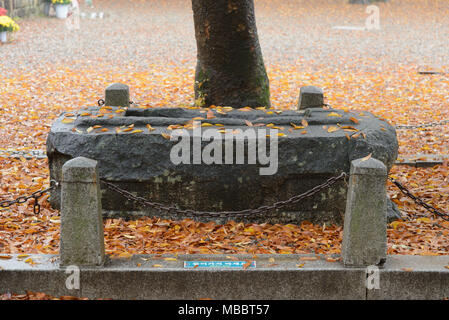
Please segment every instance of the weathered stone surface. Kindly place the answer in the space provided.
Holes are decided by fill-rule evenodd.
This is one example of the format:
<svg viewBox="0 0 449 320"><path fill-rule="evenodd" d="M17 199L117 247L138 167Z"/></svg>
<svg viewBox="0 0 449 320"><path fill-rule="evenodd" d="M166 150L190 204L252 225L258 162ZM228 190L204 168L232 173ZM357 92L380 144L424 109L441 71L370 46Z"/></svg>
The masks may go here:
<svg viewBox="0 0 449 320"><path fill-rule="evenodd" d="M129 109L124 113L111 112L112 120L107 117L95 118L80 116L84 111L96 115L100 108L95 107L77 111L76 120L72 123L63 123L64 114L52 126L47 142L47 153L49 158L51 178L61 181L61 167L65 161L78 156L84 156L98 161L100 177L136 194L162 203L176 205L181 208L209 211L234 210L253 208L283 200L306 191L343 171L349 173L350 161L372 154L390 168L396 159L398 147L395 130L392 126L368 113L359 114L337 110L313 109L307 117L304 111L287 111L277 114L273 111L255 110L245 112L234 110L221 114L214 111L215 118L202 121L214 124L221 124L230 129L270 129L266 127L247 127L246 120L256 125L260 123L273 125L284 129L285 137L278 137L278 172L272 176L261 176L259 170L263 165L185 164L174 165L169 158L171 149L177 142L168 140L160 134L171 134L166 126L186 123L195 117L205 117L205 113L195 110L179 108ZM311 198L266 216L245 218L246 221L261 221L297 223L303 220L318 222L342 222L346 201L346 184L342 180L329 189ZM141 214L177 218L159 212L141 208L104 188L102 194L103 207L107 215L126 215ZM132 134L128 132L116 133L115 128L130 125L143 132ZM304 117L309 125L306 129L293 130L291 123L299 125ZM52 193L51 202L55 207L59 207L58 191ZM87 132L94 124L110 130L103 132L98 129ZM328 132L327 128L332 126L340 129L334 132ZM358 125L351 121L351 116L359 119ZM155 130L148 131L146 124L151 124ZM202 147L210 143L203 140ZM347 138L357 133L359 137ZM225 219L216 219L218 223Z"/></svg>
<svg viewBox="0 0 449 320"><path fill-rule="evenodd" d="M129 107L129 103L130 99L129 94L129 88L127 85L119 83L115 83L107 87L105 91L105 105L108 106L125 107Z"/></svg>
<svg viewBox="0 0 449 320"><path fill-rule="evenodd" d="M228 255L195 255L188 255L178 255L176 261L167 261L151 255L136 255L128 259L119 259L113 258L106 262L103 268L82 268L80 274L80 288L76 290L67 290L65 283L68 276L58 264L49 262L51 256L41 255L38 265L32 267L23 262L0 260L0 265L5 268L0 274L0 286L3 290L20 293L24 290L43 291L49 294L77 296L93 298L136 299L187 299L191 300L204 298L221 299L365 299L365 269L345 269L339 262L327 262L322 255L317 261L307 261L302 269L297 267L301 257L312 258L316 255L257 255L256 268L247 270L223 268L203 269L183 269L184 261L200 260L225 261L229 260ZM254 260L254 255L233 255L240 260ZM269 258L276 259L276 265L269 261ZM153 264L160 264L162 268L154 268ZM34 280L32 274L37 275Z"/></svg>
<svg viewBox="0 0 449 320"><path fill-rule="evenodd" d="M60 253L61 261L61 265L94 266L103 264L105 255L104 250L104 239L103 230L102 209L98 176L97 171L98 168L97 161L82 157L78 157L68 161L62 166L61 219Z"/></svg>
<svg viewBox="0 0 449 320"><path fill-rule="evenodd" d="M448 265L448 255L438 256L398 255L388 255L384 268L380 270L379 277L379 284L378 289L367 290L367 300L390 300L394 299L401 300L443 300L449 298L449 270L444 266Z"/></svg>
<svg viewBox="0 0 449 320"><path fill-rule="evenodd" d="M342 249L343 262L345 266L354 267L362 267L372 265L379 265L385 262L387 248L386 219L386 190L387 168L381 161L372 158L368 159L359 159L351 161L350 179L349 184L347 204L345 214Z"/></svg>
<svg viewBox="0 0 449 320"><path fill-rule="evenodd" d="M323 107L324 103L324 96L323 91L321 88L314 86L304 86L306 87L301 87L299 96L298 105L298 109L300 110L308 108L319 108Z"/></svg>
<svg viewBox="0 0 449 320"><path fill-rule="evenodd" d="M367 274L365 268L344 268L340 262L328 262L324 258L314 261L305 261L302 269L297 266L300 258L308 255L285 254L279 255L257 255L256 259L251 255L232 255L239 260L256 260L256 269L239 270L221 269L204 270L198 269L183 269L183 262L191 260L229 260L228 255L179 255L176 261L167 261L153 255L136 255L128 259L109 259L102 268L94 267L81 268L79 289L68 290L65 284L69 275L58 264L56 255L38 255L31 254L30 258L39 263L31 266L15 255L9 260L0 259L0 288L5 292L24 294L26 290L36 292L43 292L56 296L75 296L93 298L134 299L199 299L203 298L220 299L326 299L435 299L440 300L449 297L449 270L444 267L447 263L447 256L389 255L384 268L379 270L379 289L368 289L366 285ZM161 264L162 268L154 268L153 264ZM270 258L275 259L276 263L270 262ZM406 267L413 271L403 271Z"/></svg>

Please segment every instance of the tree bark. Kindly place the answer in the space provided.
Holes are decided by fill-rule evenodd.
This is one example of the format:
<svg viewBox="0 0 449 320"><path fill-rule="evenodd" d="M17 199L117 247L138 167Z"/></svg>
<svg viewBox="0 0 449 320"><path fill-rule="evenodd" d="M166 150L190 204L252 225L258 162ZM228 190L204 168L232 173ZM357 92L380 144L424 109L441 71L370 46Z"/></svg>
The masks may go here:
<svg viewBox="0 0 449 320"><path fill-rule="evenodd" d="M193 13L197 46L197 64L195 78L195 101L198 106L208 106L213 105L239 108L248 106L253 107L270 107L269 83L258 38L254 10L254 0L192 0Z"/></svg>

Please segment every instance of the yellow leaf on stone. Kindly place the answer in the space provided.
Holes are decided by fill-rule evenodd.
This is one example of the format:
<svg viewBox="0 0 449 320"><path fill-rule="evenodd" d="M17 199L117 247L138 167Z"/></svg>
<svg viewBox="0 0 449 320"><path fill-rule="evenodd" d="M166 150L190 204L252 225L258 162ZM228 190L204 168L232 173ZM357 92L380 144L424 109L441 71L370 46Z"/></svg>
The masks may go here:
<svg viewBox="0 0 449 320"><path fill-rule="evenodd" d="M371 158L372 154L371 152L370 154L366 156L361 159L362 162L365 161L369 160ZM355 136L354 134L353 138Z"/></svg>
<svg viewBox="0 0 449 320"><path fill-rule="evenodd" d="M401 268L401 270L408 272L414 271L413 270L413 268L407 268L403 267L405 268Z"/></svg>
<svg viewBox="0 0 449 320"><path fill-rule="evenodd" d="M278 136L282 137L283 136L288 136L286 134L282 133L278 133Z"/></svg>
<svg viewBox="0 0 449 320"><path fill-rule="evenodd" d="M302 119L301 124L305 127L309 126L308 125L308 123L306 119Z"/></svg>
<svg viewBox="0 0 449 320"><path fill-rule="evenodd" d="M359 120L354 117L353 117L348 118L353 122L357 124L358 122L359 124Z"/></svg>
<svg viewBox="0 0 449 320"><path fill-rule="evenodd" d="M64 118L61 122L67 124L72 123L76 120L74 119L68 118Z"/></svg>

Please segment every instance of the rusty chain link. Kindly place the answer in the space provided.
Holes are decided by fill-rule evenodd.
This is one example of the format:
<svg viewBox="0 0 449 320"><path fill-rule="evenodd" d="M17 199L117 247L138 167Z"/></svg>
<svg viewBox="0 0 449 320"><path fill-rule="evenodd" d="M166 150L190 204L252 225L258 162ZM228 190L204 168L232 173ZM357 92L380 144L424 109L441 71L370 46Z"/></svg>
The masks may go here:
<svg viewBox="0 0 449 320"><path fill-rule="evenodd" d="M347 174L343 172L339 175L331 178L322 184L318 185L311 189L301 194L293 196L287 200L282 201L278 201L268 206L261 206L255 209L247 209L236 211L223 211L219 212L197 211L189 209L180 209L173 206L167 206L163 204L151 201L133 194L111 183L101 179L101 181L108 189L117 193L129 200L154 209L168 213L193 217L202 217L211 218L237 216L244 217L255 215L263 214L275 209L280 209L288 205L296 203L304 199L312 196L323 190L328 188L338 181L342 179L346 180ZM13 200L8 200L0 201L0 208L7 208L13 205L25 203L30 199L34 199L33 210L34 214L40 214L40 208L39 199L46 193L52 190L58 186L58 182L51 180L50 187L34 192L27 196L20 196ZM391 182L398 187L401 192L408 197L431 213L436 215L449 222L449 215L441 212L418 197L411 193L408 189L395 179L388 177Z"/></svg>
<svg viewBox="0 0 449 320"><path fill-rule="evenodd" d="M431 206L418 197L413 194L404 186L398 181L390 177L388 179L395 185L397 186L402 193L411 199L417 204L425 208L427 211L440 217L444 220L449 221L449 215L441 212L432 206Z"/></svg>
<svg viewBox="0 0 449 320"><path fill-rule="evenodd" d="M0 201L0 208L8 208L16 204L21 204L26 203L29 199L34 199L33 209L33 213L35 214L39 214L40 213L40 209L39 198L41 198L44 194L57 187L59 183L54 180L50 180L50 187L34 192L31 194L27 196L20 196L17 198L13 200L8 200Z"/></svg>
<svg viewBox="0 0 449 320"><path fill-rule="evenodd" d="M396 130L397 129L416 129L430 127L442 126L443 125L449 124L449 120L441 120L443 121L433 122L417 125L398 125L394 126ZM325 107L332 108L331 104L323 103L324 108Z"/></svg>
<svg viewBox="0 0 449 320"><path fill-rule="evenodd" d="M443 120L438 122L434 122L418 125L398 125L394 127L397 129L415 129L429 127L435 127L437 126L449 124L449 120Z"/></svg>
<svg viewBox="0 0 449 320"><path fill-rule="evenodd" d="M261 206L255 209L247 209L235 211L224 211L218 212L200 211L196 211L189 209L180 209L173 206L169 206L159 203L150 201L144 198L135 195L109 182L102 180L101 181L108 189L121 195L128 200L138 203L143 206L152 208L162 212L166 212L172 214L192 217L220 218L237 216L242 217L246 217L266 213L274 209L280 209L288 205L296 203L304 199L312 196L323 190L328 188L338 181L347 177L347 173L343 172L339 175L331 178L322 184L318 185L311 189L301 194L293 196L287 200L274 202L272 205Z"/></svg>

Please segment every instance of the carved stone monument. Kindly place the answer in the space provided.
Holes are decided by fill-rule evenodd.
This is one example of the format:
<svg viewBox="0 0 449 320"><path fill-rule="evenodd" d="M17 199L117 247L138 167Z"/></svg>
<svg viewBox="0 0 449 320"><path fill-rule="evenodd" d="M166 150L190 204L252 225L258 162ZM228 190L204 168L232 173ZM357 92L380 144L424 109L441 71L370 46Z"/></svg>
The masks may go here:
<svg viewBox="0 0 449 320"><path fill-rule="evenodd" d="M100 177L136 195L179 208L206 211L234 211L268 205L306 191L343 172L349 173L350 161L370 155L383 162L389 171L396 158L398 147L394 128L384 121L367 112L359 113L314 107L301 110L278 111L273 109L191 108L127 108L104 106L82 109L72 115L61 114L52 127L47 140L47 153L49 158L51 178L61 182L62 166L68 160L81 156L97 160ZM344 215L347 187L344 181L340 181L316 196L266 215L246 217L245 221L296 223L305 220L316 222L341 222ZM183 216L172 216L139 206L102 186L102 201L104 214L115 216L155 215L177 219ZM51 197L52 204L58 208L60 204L59 190L54 190ZM180 150L179 144L183 138L188 142L189 150ZM211 152L214 142L219 143L220 155ZM176 130L183 130L185 135L174 138ZM214 219L220 223L224 219ZM239 153L244 159L238 159Z"/></svg>

